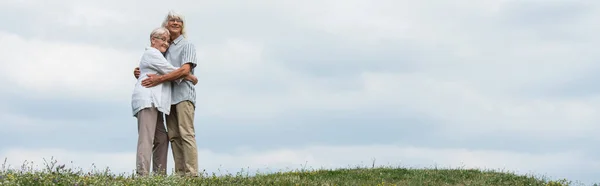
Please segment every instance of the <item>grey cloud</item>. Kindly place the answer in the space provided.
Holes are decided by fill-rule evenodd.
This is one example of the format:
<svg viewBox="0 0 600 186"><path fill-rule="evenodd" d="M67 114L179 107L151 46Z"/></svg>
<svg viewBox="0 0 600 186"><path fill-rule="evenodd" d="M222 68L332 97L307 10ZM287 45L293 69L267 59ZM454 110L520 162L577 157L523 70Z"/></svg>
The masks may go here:
<svg viewBox="0 0 600 186"><path fill-rule="evenodd" d="M38 98L18 93L25 91L15 88L8 90L0 91L0 100L3 104L0 108L6 114L27 118L30 123L26 125L22 123L9 123L21 121L0 117L2 129L0 133L0 146L7 147L30 147L34 148L55 147L74 149L117 151L132 150L127 146L129 140L135 147L136 125L135 120L131 114L130 104L126 102L118 103L79 99ZM23 128L19 126L27 126L31 128Z"/></svg>
<svg viewBox="0 0 600 186"><path fill-rule="evenodd" d="M69 99L65 98L61 99L51 99L45 98L27 97L11 94L4 94L9 96L10 99L1 100L6 104L4 108L13 112L21 114L25 114L33 118L48 120L61 120L76 121L84 123L90 121L105 120L109 120L117 118L122 118L122 116L132 116L131 112L127 113L126 111L130 111L131 107L129 102L101 102L93 100L79 99Z"/></svg>
<svg viewBox="0 0 600 186"><path fill-rule="evenodd" d="M273 119L254 121L241 121L235 126L236 121L217 121L213 123L198 121L199 140L209 142L217 139L221 144L215 144L210 148L218 148L218 145L233 147L242 146L248 146L259 149L269 149L287 146L330 145L362 145L394 143L394 141L404 141L416 139L426 136L433 137L426 133L432 129L433 125L418 118L413 118L409 116L398 116L391 114L380 108L364 108L366 109L345 112L306 111L298 112L304 114L287 114Z"/></svg>
<svg viewBox="0 0 600 186"><path fill-rule="evenodd" d="M241 147L249 147L260 150L266 150L287 147L298 147L314 145L364 145L391 144L438 148L462 148L486 150L502 150L537 153L544 153L574 150L591 149L595 143L591 138L584 137L564 139L548 138L537 138L530 134L519 134L499 131L493 135L479 136L458 135L442 129L443 122L430 119L426 116L393 108L380 106L341 111L309 110L296 110L273 118L255 119L236 119L208 116L200 112L196 114L196 125L198 146L220 152L230 152ZM13 96L12 102L3 101L16 106L10 108L11 113L16 113L40 120L35 124L49 129L42 131L28 131L7 129L0 132L0 141L4 141L2 146L11 147L30 147L35 148L50 147L96 151L129 151L134 149L137 134L135 119L130 116L129 104L121 103L102 103L96 102L53 100L30 100ZM34 108L39 104L43 108ZM5 127L11 125L4 122ZM29 140L34 138L43 140Z"/></svg>
<svg viewBox="0 0 600 186"><path fill-rule="evenodd" d="M389 72L401 73L406 72L413 72L419 70L418 62L423 60L423 51L418 47L402 41L381 41L375 44L367 45L361 43L348 41L338 36L321 32L306 32L297 36L270 41L266 53L274 58L282 62L289 68L309 75L318 77L327 76L342 76L346 77L359 75L361 73L366 71Z"/></svg>
<svg viewBox="0 0 600 186"><path fill-rule="evenodd" d="M137 143L137 128L135 122L126 122L123 120L107 120L109 121L73 123L67 127L63 125L56 126L55 129L39 132L32 132L8 130L3 130L0 135L2 135L0 145L4 148L31 148L35 149L50 148L56 148L74 150L79 150L95 152L129 152L134 151ZM53 123L47 123L41 122L36 124L41 125Z"/></svg>
<svg viewBox="0 0 600 186"><path fill-rule="evenodd" d="M577 27L582 23L582 19L596 11L594 6L590 6L590 2L580 1L549 1L529 2L525 1L512 3L503 9L502 16L499 21L500 25L509 31L519 31L522 33L528 33L529 38L535 38L546 41L553 41L567 43L580 43L588 41L591 33L587 34L582 34L581 30L588 30L589 28L582 29Z"/></svg>
<svg viewBox="0 0 600 186"><path fill-rule="evenodd" d="M548 26L556 24L573 22L593 10L593 8L583 1L550 1L546 2L538 1L533 2L529 1L517 1L504 8L503 13L506 17L507 21L523 26L531 27L532 26Z"/></svg>
<svg viewBox="0 0 600 186"><path fill-rule="evenodd" d="M555 81L548 81L524 87L515 92L519 95L526 98L564 98L575 99L585 97L592 97L600 93L600 87L597 86L597 80L600 76L597 72L600 71L600 65L598 64L587 65L587 68L577 73L566 75ZM593 60L593 58L588 58L585 60ZM574 58L580 57L582 56L574 56ZM539 69L531 69L535 71Z"/></svg>
<svg viewBox="0 0 600 186"><path fill-rule="evenodd" d="M228 151L241 146L249 146L260 149L269 149L284 146L302 146L312 144L337 144L344 145L357 144L384 143L395 140L415 138L415 130L423 131L431 130L431 125L408 117L401 117L388 113L384 109L366 108L367 110L352 111L353 114L346 112L326 112L322 114L317 114L322 111L302 111L300 115L286 115L269 119L231 119L206 116L201 113L196 114L196 127L199 146L222 151ZM44 131L34 130L16 130L5 127L0 138L13 139L7 146L40 147L59 147L69 149L103 150L110 151L131 149L127 141L135 145L136 134L135 119L130 116L129 105L124 103L109 103L78 101L52 100L37 100L10 96L15 99L4 100L9 106L3 108L10 110L9 114L19 114L39 121L33 125L44 126ZM31 138L45 139L41 141L26 140ZM4 126L18 125L4 122ZM348 116L348 114L357 115L354 117ZM354 133L361 130L363 133Z"/></svg>

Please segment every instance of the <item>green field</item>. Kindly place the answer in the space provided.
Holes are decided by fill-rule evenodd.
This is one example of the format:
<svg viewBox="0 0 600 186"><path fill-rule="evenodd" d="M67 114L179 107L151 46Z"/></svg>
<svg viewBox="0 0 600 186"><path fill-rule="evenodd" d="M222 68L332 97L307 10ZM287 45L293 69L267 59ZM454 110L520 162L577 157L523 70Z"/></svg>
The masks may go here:
<svg viewBox="0 0 600 186"><path fill-rule="evenodd" d="M326 170L327 169L289 171L266 174L259 174L252 175L242 172L220 176L205 173L198 178L186 178L173 175L165 176L136 177L132 175L117 175L110 173L110 170L86 172L68 169L53 162L45 165L45 170L34 170L25 166L18 169L10 169L3 166L0 172L0 185L67 185L71 186L94 185L195 185L315 185L323 186L344 185L433 185L437 186L446 185L508 185L512 186L561 185L576 185L566 180L551 180L529 175L518 175L506 172L486 171L471 169L412 169L391 167L383 168L353 168Z"/></svg>

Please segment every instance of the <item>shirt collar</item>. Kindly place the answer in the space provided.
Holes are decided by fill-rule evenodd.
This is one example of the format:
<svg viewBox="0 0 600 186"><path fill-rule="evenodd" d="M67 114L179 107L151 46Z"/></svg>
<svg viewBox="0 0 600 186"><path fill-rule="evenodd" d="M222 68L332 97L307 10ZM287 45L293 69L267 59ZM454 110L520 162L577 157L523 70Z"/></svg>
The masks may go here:
<svg viewBox="0 0 600 186"><path fill-rule="evenodd" d="M178 38L173 41L173 44L177 45L180 41L184 39L183 35L180 35Z"/></svg>

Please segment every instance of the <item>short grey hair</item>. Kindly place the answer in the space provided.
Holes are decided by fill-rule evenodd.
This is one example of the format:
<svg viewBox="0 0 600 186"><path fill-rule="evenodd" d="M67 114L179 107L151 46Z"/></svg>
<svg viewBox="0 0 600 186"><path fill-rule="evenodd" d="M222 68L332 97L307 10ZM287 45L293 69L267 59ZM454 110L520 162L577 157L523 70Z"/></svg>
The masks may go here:
<svg viewBox="0 0 600 186"><path fill-rule="evenodd" d="M162 28L163 27L167 28L166 27L170 19L178 19L182 21L182 27L181 25L182 30L181 31L181 35L183 35L186 39L187 37L185 26L186 25L185 22L184 16L181 14L172 10L170 11L169 11L162 24Z"/></svg>
<svg viewBox="0 0 600 186"><path fill-rule="evenodd" d="M164 27L158 27L160 28L156 28L151 32L150 36L150 40L155 37L160 36L166 33L167 35L171 35L170 34L169 30Z"/></svg>

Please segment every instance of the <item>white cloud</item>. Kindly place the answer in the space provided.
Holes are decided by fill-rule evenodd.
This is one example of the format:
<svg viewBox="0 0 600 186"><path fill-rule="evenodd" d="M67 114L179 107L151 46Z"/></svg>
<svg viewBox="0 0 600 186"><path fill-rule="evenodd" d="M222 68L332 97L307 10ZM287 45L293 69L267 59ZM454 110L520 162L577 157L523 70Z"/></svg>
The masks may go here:
<svg viewBox="0 0 600 186"><path fill-rule="evenodd" d="M592 171L599 168L600 162L588 159L579 152L566 152L550 154L532 154L503 151L490 151L459 149L437 149L380 145L381 146L317 146L294 149L280 149L268 151L255 151L247 149L241 149L234 153L219 153L200 148L199 155L200 170L204 169L209 173L225 174L238 172L242 169L254 172L288 171L305 167L306 169L337 168L370 167L374 160L376 166L401 166L407 168L456 168L473 168L515 172L519 174L528 174L533 173L539 176L549 176L553 178L567 178L591 182L591 178L577 177L577 171ZM6 157L8 164L12 167L20 167L26 160L35 164L37 168L44 168L42 158L50 159L52 157L57 160L59 164L64 164L69 168L82 168L85 172L90 170L93 163L99 171L107 167L116 173L131 173L135 164L135 153L131 152L109 153L71 151L60 149L9 149L2 152L1 157ZM171 171L173 163L171 154L169 154L169 171ZM584 164L586 168L581 169Z"/></svg>
<svg viewBox="0 0 600 186"><path fill-rule="evenodd" d="M60 19L59 20L63 21L62 23L69 26L80 26L84 27L100 29L106 26L113 25L123 25L128 24L132 22L136 22L141 20L140 16L135 16L120 12L113 9L109 9L101 8L96 5L92 5L79 3L72 7L70 12Z"/></svg>
<svg viewBox="0 0 600 186"><path fill-rule="evenodd" d="M31 91L23 93L30 96L73 98L128 99L134 83L133 70L143 50L143 45L137 55L122 51L118 51L110 48L103 48L90 45L43 41L35 39L25 39L14 34L0 32L0 42L12 44L0 46L0 50L4 51L0 62L7 67L0 70L2 77L16 86Z"/></svg>

